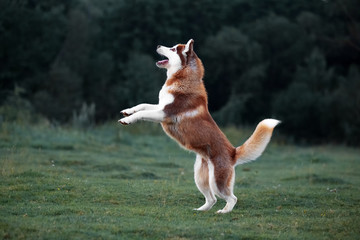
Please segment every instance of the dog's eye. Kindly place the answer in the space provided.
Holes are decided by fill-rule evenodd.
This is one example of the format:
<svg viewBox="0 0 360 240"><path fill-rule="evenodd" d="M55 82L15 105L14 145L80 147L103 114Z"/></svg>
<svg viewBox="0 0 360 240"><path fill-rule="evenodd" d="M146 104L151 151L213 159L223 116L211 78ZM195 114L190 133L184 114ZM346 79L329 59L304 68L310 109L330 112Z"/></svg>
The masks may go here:
<svg viewBox="0 0 360 240"><path fill-rule="evenodd" d="M171 48L170 50L174 52L175 52L175 48Z"/></svg>

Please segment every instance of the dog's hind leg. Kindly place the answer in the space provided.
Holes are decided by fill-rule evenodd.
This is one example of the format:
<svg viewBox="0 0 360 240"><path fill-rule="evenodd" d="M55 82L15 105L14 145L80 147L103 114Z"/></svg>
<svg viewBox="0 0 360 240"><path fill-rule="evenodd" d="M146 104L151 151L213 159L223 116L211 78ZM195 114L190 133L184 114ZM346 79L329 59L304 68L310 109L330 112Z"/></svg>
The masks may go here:
<svg viewBox="0 0 360 240"><path fill-rule="evenodd" d="M196 158L196 161L194 167L194 176L195 182L197 186L200 191L204 196L206 201L204 205L194 210L202 211L206 211L212 208L212 206L217 202L216 198L214 194L211 190L209 183L209 172L208 163L202 156L198 154Z"/></svg>
<svg viewBox="0 0 360 240"><path fill-rule="evenodd" d="M235 171L234 166L224 166L220 164L216 165L209 161L209 178L210 186L213 190L215 194L226 201L225 207L216 213L226 213L231 212L237 201L237 197L233 193L233 189L235 177Z"/></svg>

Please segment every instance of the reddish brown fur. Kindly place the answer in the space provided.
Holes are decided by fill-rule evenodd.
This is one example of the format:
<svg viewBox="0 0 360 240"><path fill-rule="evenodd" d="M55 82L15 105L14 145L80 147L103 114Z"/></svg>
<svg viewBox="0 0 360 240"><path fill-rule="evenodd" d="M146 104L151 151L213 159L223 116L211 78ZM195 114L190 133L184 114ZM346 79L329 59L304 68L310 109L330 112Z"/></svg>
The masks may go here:
<svg viewBox="0 0 360 240"><path fill-rule="evenodd" d="M212 118L208 110L207 95L202 79L204 71L201 61L193 51L188 56L187 62L189 63L167 80L166 85L172 87L170 92L175 98L173 102L165 107L164 111L166 115L166 119L162 123L163 128L166 133L186 148L201 154L205 158L210 159L214 166L215 178L219 191L227 191L232 175L231 170L236 161L235 157L236 153L235 149L222 132ZM177 122L172 119L184 112L199 109L199 106L201 110L198 115L189 120L185 120ZM178 48L183 49L183 46L179 45Z"/></svg>
<svg viewBox="0 0 360 240"><path fill-rule="evenodd" d="M177 53L179 56L181 60L182 65L183 67L186 63L186 60L183 54L182 53L183 49L184 51L185 45L181 44L180 43L177 47L176 52L177 50Z"/></svg>
<svg viewBox="0 0 360 240"><path fill-rule="evenodd" d="M265 138L270 138L273 128L269 127L265 124L260 124L247 142L242 146L235 148L229 141L217 125L209 113L208 108L207 94L202 79L204 75L204 69L201 61L193 50L193 42L191 42L186 57L182 54L186 46L182 44L177 45L177 52L181 60L182 68L171 76L164 84L170 89L169 92L175 97L172 103L165 106L164 111L166 116L164 121L161 123L164 131L186 149L193 151L201 155L204 159L209 159L214 167L214 172L215 182L220 193L228 196L231 192L234 169L238 159L250 156L253 152L257 152L257 147L263 143ZM209 179L208 166L203 158L200 172L205 179ZM192 111L197 111L197 113L189 119L181 119L182 114L188 113Z"/></svg>

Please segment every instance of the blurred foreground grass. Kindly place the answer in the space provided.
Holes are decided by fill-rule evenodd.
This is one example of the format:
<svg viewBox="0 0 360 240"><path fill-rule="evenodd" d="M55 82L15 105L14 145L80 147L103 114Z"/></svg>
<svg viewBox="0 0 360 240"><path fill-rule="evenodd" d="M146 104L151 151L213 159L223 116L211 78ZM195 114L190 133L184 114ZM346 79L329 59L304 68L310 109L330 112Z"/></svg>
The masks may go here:
<svg viewBox="0 0 360 240"><path fill-rule="evenodd" d="M252 163L238 166L234 192L239 199L234 211L225 215L216 215L215 211L223 207L225 202L221 200L208 212L195 212L191 209L204 204L202 194L197 190L193 178L194 154L184 151L163 133L158 125L142 123L126 127L108 124L84 131L67 128L45 126L25 126L7 123L0 125L0 238L7 239L279 239L360 239L360 150L337 146L300 147L272 142L260 159ZM252 131L229 128L224 130L234 145L240 145Z"/></svg>

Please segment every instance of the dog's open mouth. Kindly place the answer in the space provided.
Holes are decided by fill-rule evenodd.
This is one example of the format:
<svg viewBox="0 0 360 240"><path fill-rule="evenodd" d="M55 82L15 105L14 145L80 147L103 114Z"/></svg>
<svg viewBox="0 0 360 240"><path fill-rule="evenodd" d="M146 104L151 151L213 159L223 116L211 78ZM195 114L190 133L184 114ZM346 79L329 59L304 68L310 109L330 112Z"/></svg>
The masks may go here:
<svg viewBox="0 0 360 240"><path fill-rule="evenodd" d="M165 56L161 54L160 55L166 59L158 61L157 60L156 65L159 67L164 67L169 63L169 59L165 58Z"/></svg>
<svg viewBox="0 0 360 240"><path fill-rule="evenodd" d="M159 66L163 66L167 64L168 64L169 60L168 59L164 59L164 60L157 61L156 65L157 64Z"/></svg>
<svg viewBox="0 0 360 240"><path fill-rule="evenodd" d="M157 61L156 64L158 67L167 67L165 66L169 63L169 59L159 50L161 50L160 47L158 47L157 52L163 59L164 60Z"/></svg>

